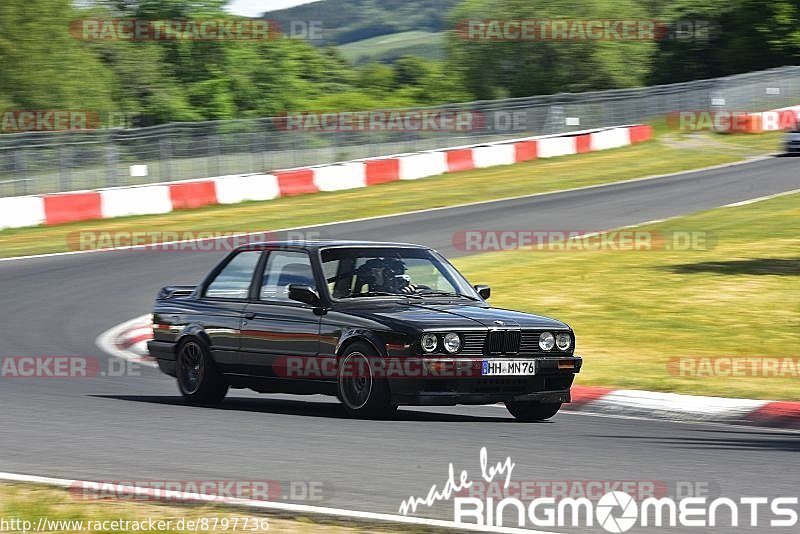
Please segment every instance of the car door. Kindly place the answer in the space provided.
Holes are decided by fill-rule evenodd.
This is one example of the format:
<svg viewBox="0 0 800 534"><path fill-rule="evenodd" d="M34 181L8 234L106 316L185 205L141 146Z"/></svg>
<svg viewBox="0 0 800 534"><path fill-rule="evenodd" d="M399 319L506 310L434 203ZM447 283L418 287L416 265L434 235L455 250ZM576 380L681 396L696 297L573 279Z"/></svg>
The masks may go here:
<svg viewBox="0 0 800 534"><path fill-rule="evenodd" d="M240 372L239 366L240 332L243 315L259 263L263 252L256 250L245 250L230 256L204 286L196 307L198 314L198 320L203 326L204 331L210 342L212 355L221 372L228 373Z"/></svg>
<svg viewBox="0 0 800 534"><path fill-rule="evenodd" d="M287 378L287 365L296 370L304 369L310 360L314 360L318 356L320 319L312 306L288 299L288 285L293 284L306 285L317 288L309 255L306 251L277 249L268 251L262 278L254 299L246 306L241 339L242 356L249 362L249 373L259 376ZM304 378L299 371L289 378Z"/></svg>

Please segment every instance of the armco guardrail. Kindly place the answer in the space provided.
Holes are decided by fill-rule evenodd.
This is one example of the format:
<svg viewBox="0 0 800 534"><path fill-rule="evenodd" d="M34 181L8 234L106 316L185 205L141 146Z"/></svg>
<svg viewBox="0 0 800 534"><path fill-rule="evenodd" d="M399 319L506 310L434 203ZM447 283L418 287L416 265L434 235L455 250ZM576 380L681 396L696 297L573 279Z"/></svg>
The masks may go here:
<svg viewBox="0 0 800 534"><path fill-rule="evenodd" d="M398 180L412 180L453 172L511 164L545 158L616 148L648 140L652 137L651 126L634 125L590 131L575 132L556 136L523 138L510 141L404 154L382 158L349 161L336 164L289 169L268 174L236 174L196 180L43 195L0 198L0 228L33 226L43 224L51 225L78 221L136 215L157 214L214 204L230 204L326 191L334 191L365 187Z"/></svg>
<svg viewBox="0 0 800 534"><path fill-rule="evenodd" d="M507 139L645 122L678 110L726 109L752 112L792 105L800 101L800 67L794 66L721 78L652 87L462 103L436 107L442 111L467 111L484 118L468 131L315 131L307 129L283 129L280 118L169 124L144 128L62 132L37 132L0 135L0 197L50 193L191 179L213 176L266 172L273 169L328 164L338 161L380 157L390 154L425 151L443 147L491 142Z"/></svg>

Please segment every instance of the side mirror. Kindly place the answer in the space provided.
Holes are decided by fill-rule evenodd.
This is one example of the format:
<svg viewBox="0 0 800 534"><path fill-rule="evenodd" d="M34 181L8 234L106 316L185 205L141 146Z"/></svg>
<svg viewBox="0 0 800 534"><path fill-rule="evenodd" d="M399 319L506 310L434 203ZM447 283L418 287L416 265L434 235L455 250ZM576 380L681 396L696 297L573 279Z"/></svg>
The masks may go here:
<svg viewBox="0 0 800 534"><path fill-rule="evenodd" d="M490 286L486 285L475 285L474 288L481 298L485 299L484 300L489 298L491 294L491 291Z"/></svg>
<svg viewBox="0 0 800 534"><path fill-rule="evenodd" d="M289 299L307 304L311 306L319 306L320 300L316 291L311 286L296 284L290 284L288 287L288 297Z"/></svg>

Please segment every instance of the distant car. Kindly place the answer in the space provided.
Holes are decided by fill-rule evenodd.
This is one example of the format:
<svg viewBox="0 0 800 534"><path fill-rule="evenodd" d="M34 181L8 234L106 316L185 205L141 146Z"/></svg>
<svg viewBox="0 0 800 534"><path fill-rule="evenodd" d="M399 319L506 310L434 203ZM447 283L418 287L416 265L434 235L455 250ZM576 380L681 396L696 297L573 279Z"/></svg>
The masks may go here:
<svg viewBox="0 0 800 534"><path fill-rule="evenodd" d="M163 372L176 377L181 394L193 404L220 403L230 388L249 388L262 393L335 394L352 417L381 418L393 415L398 405L439 405L505 403L512 416L524 421L544 420L556 415L562 404L570 401L570 388L583 360L574 354L575 338L570 326L551 318L491 307L484 301L490 296L489 286L473 286L439 253L421 245L343 241L269 242L241 247L230 253L198 286L168 286L159 291L153 315L154 339L147 346Z"/></svg>
<svg viewBox="0 0 800 534"><path fill-rule="evenodd" d="M789 154L800 153L800 123L795 128L785 133L784 138L784 146L785 152Z"/></svg>

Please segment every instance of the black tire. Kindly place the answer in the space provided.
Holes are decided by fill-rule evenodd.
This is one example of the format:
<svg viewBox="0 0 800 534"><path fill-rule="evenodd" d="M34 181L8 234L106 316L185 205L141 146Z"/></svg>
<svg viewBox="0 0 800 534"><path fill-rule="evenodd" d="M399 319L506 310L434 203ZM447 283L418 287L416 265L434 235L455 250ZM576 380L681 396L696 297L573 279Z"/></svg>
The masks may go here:
<svg viewBox="0 0 800 534"><path fill-rule="evenodd" d="M348 415L352 417L366 419L384 419L392 416L396 413L397 406L391 402L390 390L386 379L373 376L371 360L377 357L375 349L366 343L356 342L349 346L339 359L337 378L337 396L342 403ZM364 369L365 374L354 372L355 369Z"/></svg>
<svg viewBox="0 0 800 534"><path fill-rule="evenodd" d="M214 405L220 403L228 392L229 386L216 368L205 343L195 338L183 340L177 349L176 374L179 389L184 398L192 404L201 405Z"/></svg>
<svg viewBox="0 0 800 534"><path fill-rule="evenodd" d="M543 403L531 401L522 401L518 402L510 401L505 403L508 410L518 421L529 422L543 421L551 418L557 414L563 403Z"/></svg>

